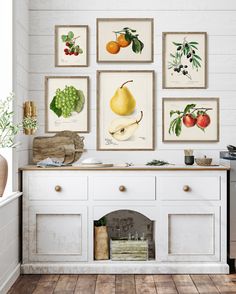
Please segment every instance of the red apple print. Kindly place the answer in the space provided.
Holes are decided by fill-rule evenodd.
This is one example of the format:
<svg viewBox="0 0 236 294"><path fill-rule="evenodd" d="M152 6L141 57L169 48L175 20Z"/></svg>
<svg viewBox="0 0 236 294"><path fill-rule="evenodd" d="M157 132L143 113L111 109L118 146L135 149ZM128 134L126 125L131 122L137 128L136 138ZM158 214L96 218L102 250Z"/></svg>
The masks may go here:
<svg viewBox="0 0 236 294"><path fill-rule="evenodd" d="M204 113L205 114L198 114L197 119L197 126L203 129L205 129L210 123L211 122L210 117L208 114Z"/></svg>
<svg viewBox="0 0 236 294"><path fill-rule="evenodd" d="M171 119L170 122L169 127L169 131L168 129L169 134L174 134L178 137L181 133L184 128L182 128L183 124L186 128L194 127L195 126L199 128L200 130L204 132L211 122L211 120L210 115L206 112L213 110L213 108L209 107L202 107L200 104L199 107L194 103L190 104L188 104L182 109L174 109L170 110L169 114Z"/></svg>
<svg viewBox="0 0 236 294"><path fill-rule="evenodd" d="M183 116L183 122L186 127L192 127L196 124L197 120L194 116L193 118L193 115L189 114L187 114Z"/></svg>

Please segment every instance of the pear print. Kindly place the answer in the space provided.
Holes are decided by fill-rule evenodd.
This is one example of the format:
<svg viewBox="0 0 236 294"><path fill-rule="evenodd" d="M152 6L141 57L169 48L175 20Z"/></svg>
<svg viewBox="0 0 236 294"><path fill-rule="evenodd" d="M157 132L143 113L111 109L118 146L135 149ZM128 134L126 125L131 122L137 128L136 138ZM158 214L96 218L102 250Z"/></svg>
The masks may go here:
<svg viewBox="0 0 236 294"><path fill-rule="evenodd" d="M116 119L112 121L110 126L109 128L109 132L112 136L115 139L119 141L123 141L127 140L132 137L132 136L135 132L139 126L139 124L141 121L143 117L143 113L141 110L140 117L141 118L129 118L121 117Z"/></svg>
<svg viewBox="0 0 236 294"><path fill-rule="evenodd" d="M116 91L113 97L111 98L110 103L110 107L112 111L118 115L124 116L129 115L133 113L136 106L136 101L129 89L126 85L128 83L133 82L133 80L129 80L122 84Z"/></svg>

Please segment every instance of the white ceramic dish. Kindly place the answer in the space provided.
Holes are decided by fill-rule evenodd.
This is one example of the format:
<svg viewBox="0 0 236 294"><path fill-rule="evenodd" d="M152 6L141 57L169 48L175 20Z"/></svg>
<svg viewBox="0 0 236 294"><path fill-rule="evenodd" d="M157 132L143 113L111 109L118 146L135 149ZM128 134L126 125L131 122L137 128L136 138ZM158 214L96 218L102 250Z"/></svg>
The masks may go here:
<svg viewBox="0 0 236 294"><path fill-rule="evenodd" d="M94 165L101 164L103 163L99 160L95 158L91 157L92 158L87 158L82 161L81 164L84 165Z"/></svg>

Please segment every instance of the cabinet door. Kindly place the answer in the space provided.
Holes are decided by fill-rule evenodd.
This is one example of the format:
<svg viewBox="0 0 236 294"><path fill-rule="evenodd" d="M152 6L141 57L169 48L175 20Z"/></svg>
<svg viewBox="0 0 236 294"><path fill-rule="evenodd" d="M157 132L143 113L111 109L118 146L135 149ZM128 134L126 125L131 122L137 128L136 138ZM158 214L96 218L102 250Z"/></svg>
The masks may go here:
<svg viewBox="0 0 236 294"><path fill-rule="evenodd" d="M205 206L163 206L160 221L160 231L157 238L159 250L158 250L160 259L164 261L180 261L184 262L193 261L220 261L220 208L213 206Z"/></svg>
<svg viewBox="0 0 236 294"><path fill-rule="evenodd" d="M79 205L55 205L51 202L50 204L42 205L34 205L29 208L29 261L87 261L87 208Z"/></svg>

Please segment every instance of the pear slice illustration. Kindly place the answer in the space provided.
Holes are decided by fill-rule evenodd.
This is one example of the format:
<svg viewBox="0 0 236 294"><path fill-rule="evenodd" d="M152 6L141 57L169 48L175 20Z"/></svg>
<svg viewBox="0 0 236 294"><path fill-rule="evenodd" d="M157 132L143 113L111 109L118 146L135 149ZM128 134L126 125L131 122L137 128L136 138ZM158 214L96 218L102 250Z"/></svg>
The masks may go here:
<svg viewBox="0 0 236 294"><path fill-rule="evenodd" d="M118 118L112 121L110 126L109 128L109 132L112 136L115 139L119 141L124 141L129 139L135 132L139 126L139 124L141 121L143 117L143 111L141 111L139 119L129 118Z"/></svg>
<svg viewBox="0 0 236 294"><path fill-rule="evenodd" d="M133 82L133 80L129 80L122 84L116 91L114 95L111 99L110 102L110 107L113 112L119 115L124 116L132 114L134 110L136 105L136 101L132 94L126 85L128 83Z"/></svg>

